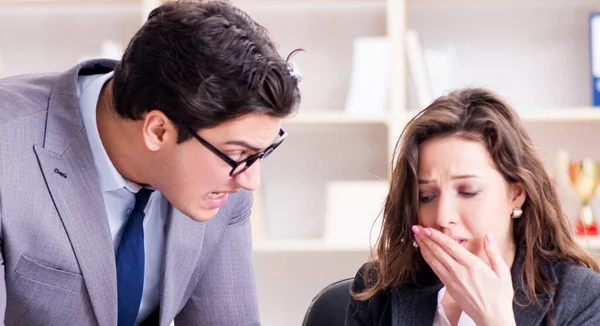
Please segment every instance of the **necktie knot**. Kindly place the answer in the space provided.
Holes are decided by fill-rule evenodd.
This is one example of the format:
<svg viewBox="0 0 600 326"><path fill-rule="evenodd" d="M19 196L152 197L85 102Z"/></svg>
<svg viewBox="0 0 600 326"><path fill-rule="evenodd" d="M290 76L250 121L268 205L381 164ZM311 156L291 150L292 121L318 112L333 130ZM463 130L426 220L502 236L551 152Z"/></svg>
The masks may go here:
<svg viewBox="0 0 600 326"><path fill-rule="evenodd" d="M145 188L142 188L135 196L135 202L134 207L131 213L131 214L143 212L146 206L153 191L153 190Z"/></svg>

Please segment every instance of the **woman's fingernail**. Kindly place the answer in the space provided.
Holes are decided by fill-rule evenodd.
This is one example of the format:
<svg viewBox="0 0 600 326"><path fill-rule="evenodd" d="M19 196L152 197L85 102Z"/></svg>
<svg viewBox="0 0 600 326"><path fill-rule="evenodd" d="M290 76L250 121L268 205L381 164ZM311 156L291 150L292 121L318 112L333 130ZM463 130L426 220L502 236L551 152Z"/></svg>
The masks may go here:
<svg viewBox="0 0 600 326"><path fill-rule="evenodd" d="M425 227L424 232L426 236L431 236L432 233L431 232L427 227L426 229Z"/></svg>
<svg viewBox="0 0 600 326"><path fill-rule="evenodd" d="M414 225L413 225L411 229L415 234L419 234L420 230L418 226Z"/></svg>
<svg viewBox="0 0 600 326"><path fill-rule="evenodd" d="M489 234L486 234L485 239L488 244L493 244L493 237L491 233L487 233Z"/></svg>

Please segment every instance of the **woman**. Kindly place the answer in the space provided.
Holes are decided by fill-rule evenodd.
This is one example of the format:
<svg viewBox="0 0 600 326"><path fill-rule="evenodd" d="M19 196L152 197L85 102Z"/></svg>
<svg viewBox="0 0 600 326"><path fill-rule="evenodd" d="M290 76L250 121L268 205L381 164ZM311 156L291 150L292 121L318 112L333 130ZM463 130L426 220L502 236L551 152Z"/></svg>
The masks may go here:
<svg viewBox="0 0 600 326"><path fill-rule="evenodd" d="M401 137L383 216L383 226L374 260L363 265L356 275L352 288L352 299L347 310L346 325L502 325L600 325L600 267L594 258L576 244L551 180L515 112L494 94L482 89L464 89L439 98L410 122Z"/></svg>

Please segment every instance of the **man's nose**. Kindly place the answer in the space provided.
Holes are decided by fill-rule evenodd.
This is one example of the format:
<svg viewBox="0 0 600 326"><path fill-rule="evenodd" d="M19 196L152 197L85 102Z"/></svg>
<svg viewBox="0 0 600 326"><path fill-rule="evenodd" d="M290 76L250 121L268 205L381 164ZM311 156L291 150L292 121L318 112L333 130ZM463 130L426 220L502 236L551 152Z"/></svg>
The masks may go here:
<svg viewBox="0 0 600 326"><path fill-rule="evenodd" d="M258 189L260 185L260 167L261 163L260 160L250 166L247 170L240 174L234 177L235 182L241 187L245 189L250 191L254 191Z"/></svg>

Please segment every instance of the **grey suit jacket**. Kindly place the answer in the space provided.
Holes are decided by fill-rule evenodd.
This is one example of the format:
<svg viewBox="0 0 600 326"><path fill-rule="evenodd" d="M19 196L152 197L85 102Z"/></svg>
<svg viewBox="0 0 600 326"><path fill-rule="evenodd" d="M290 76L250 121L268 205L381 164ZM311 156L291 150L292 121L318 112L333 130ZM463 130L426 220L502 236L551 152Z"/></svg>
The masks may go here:
<svg viewBox="0 0 600 326"><path fill-rule="evenodd" d="M93 60L79 65L63 73L10 77L0 80L0 240L2 265L0 269L0 319L8 325L117 325L117 292L115 258L107 217L92 156L80 114L76 89L77 74L107 73L117 62L106 60ZM231 196L228 202L212 220L197 223L171 207L167 221L158 324L166 326L175 319L176 325L258 325L259 321L252 255L250 221L251 193L243 191Z"/></svg>
<svg viewBox="0 0 600 326"><path fill-rule="evenodd" d="M511 271L516 302L513 302L513 309L516 322L518 326L529 326L548 325L546 321L546 315L550 314L555 326L600 326L600 275L585 267L568 262L547 262L545 266L546 274L556 287L556 291L538 294L540 305L530 303L524 306L516 303L529 303L526 293L520 281L520 274L524 260L524 250L518 250ZM437 295L443 285L431 269L427 268L420 276L417 282L396 287L380 292L369 300L360 302L352 299L347 308L346 321L346 326L404 326L432 326L437 306ZM354 291L361 292L366 289L363 282L364 264L357 274L352 287ZM375 278L371 277L371 283Z"/></svg>

